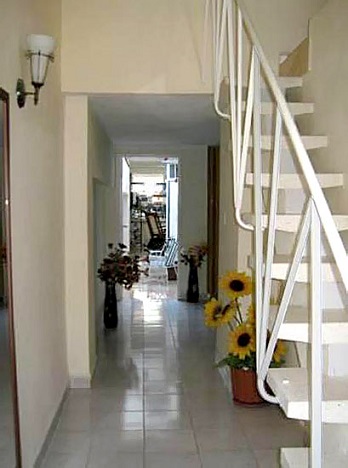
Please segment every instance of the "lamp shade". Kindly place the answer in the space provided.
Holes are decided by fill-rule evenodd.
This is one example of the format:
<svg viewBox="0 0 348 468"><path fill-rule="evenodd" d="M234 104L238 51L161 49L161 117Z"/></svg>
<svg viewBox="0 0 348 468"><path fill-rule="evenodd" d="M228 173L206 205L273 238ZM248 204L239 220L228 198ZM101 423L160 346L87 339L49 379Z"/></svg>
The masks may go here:
<svg viewBox="0 0 348 468"><path fill-rule="evenodd" d="M47 73L48 64L49 60L53 60L53 54L55 43L54 39L50 36L33 34L27 36L28 56L30 60L31 78L32 84L37 87L39 87L43 85L45 81Z"/></svg>

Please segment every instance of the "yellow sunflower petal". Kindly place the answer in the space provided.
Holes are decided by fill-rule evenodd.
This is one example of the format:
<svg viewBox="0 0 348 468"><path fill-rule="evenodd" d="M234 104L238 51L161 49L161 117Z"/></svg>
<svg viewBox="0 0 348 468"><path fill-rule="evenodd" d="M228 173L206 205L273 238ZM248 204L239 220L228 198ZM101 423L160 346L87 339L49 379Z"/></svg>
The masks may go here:
<svg viewBox="0 0 348 468"><path fill-rule="evenodd" d="M277 343L275 350L273 354L273 360L277 363L281 363L287 351L287 348L284 342L280 340L278 340Z"/></svg>
<svg viewBox="0 0 348 468"><path fill-rule="evenodd" d="M223 291L232 299L236 298L250 295L252 292L252 282L250 277L243 272L241 273L234 271L230 271L223 276L220 281L220 286Z"/></svg>
<svg viewBox="0 0 348 468"><path fill-rule="evenodd" d="M247 314L247 320L250 325L255 326L256 322L256 314L255 305L253 304L251 304L248 309Z"/></svg>
<svg viewBox="0 0 348 468"><path fill-rule="evenodd" d="M223 307L221 303L214 298L213 297L210 301L205 304L205 325L209 327L218 327L222 325L226 324L232 320L235 312L233 308L229 305Z"/></svg>
<svg viewBox="0 0 348 468"><path fill-rule="evenodd" d="M230 332L229 337L229 353L237 356L241 359L245 359L245 357L250 356L250 354L256 350L255 343L255 336L252 328L247 324L243 323L234 330Z"/></svg>

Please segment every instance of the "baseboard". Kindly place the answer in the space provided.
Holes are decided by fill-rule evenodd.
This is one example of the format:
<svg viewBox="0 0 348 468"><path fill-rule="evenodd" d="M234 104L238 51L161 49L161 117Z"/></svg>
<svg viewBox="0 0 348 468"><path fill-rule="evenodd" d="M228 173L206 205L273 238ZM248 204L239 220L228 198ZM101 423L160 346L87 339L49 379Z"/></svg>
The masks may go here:
<svg viewBox="0 0 348 468"><path fill-rule="evenodd" d="M38 468L42 467L43 462L47 452L49 446L52 440L55 431L57 427L58 423L68 392L69 388L66 387L59 405L48 430L40 451L32 468Z"/></svg>
<svg viewBox="0 0 348 468"><path fill-rule="evenodd" d="M223 381L224 385L230 393L232 393L231 380L230 373L230 369L227 365L222 367L217 367L217 369ZM216 364L220 362L225 356L226 355L221 355L221 353L216 348L215 357L215 362Z"/></svg>
<svg viewBox="0 0 348 468"><path fill-rule="evenodd" d="M223 366L225 367L221 367L217 368L221 377L223 381L224 385L230 393L232 393L231 382L230 372L230 368L227 366Z"/></svg>
<svg viewBox="0 0 348 468"><path fill-rule="evenodd" d="M70 376L70 380L69 384L70 388L81 389L91 388L91 380L92 380L90 375L78 375L74 376Z"/></svg>

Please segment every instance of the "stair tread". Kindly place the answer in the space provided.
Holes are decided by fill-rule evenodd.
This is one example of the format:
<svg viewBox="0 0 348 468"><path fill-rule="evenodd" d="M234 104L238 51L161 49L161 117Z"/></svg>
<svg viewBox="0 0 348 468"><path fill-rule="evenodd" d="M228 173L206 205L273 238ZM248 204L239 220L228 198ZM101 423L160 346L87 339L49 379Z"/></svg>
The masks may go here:
<svg viewBox="0 0 348 468"><path fill-rule="evenodd" d="M319 148L326 147L328 144L328 136L319 135L315 136L311 135L302 135L301 138L305 148L309 150ZM267 135L261 135L261 148L267 150L273 149L274 140L273 136ZM291 145L289 137L285 136L282 139L282 148L289 149ZM251 135L249 142L249 147L253 147L253 139Z"/></svg>
<svg viewBox="0 0 348 468"><path fill-rule="evenodd" d="M302 175L294 173L283 173L279 175L279 180L278 189L303 189L306 185L305 179ZM317 174L317 178L322 188L326 188L341 187L344 183L344 175L341 173L321 173ZM266 188L271 186L272 179L272 175L268 173L262 173L262 186ZM253 173L247 173L245 181L246 185L253 185L254 175Z"/></svg>
<svg viewBox="0 0 348 468"><path fill-rule="evenodd" d="M284 322L280 328L279 335L280 339L299 342L310 343L310 309L305 307L295 306L290 306L287 311ZM323 309L322 340L323 344L344 343L348 341L348 312L343 309ZM279 306L275 305L270 307L269 328L272 329L277 313Z"/></svg>
<svg viewBox="0 0 348 468"><path fill-rule="evenodd" d="M302 87L303 85L303 78L301 77L277 77L277 80L280 86L283 88Z"/></svg>
<svg viewBox="0 0 348 468"><path fill-rule="evenodd" d="M288 104L290 111L293 115L297 115L313 113L314 111L314 104L309 102L288 102ZM273 113L276 107L275 103L271 102L261 102L261 114L265 115ZM242 110L245 111L246 107L246 103L247 102L243 101Z"/></svg>
<svg viewBox="0 0 348 468"><path fill-rule="evenodd" d="M276 369L270 369L267 376L267 381L270 387L278 399L280 405L287 416L294 419L309 420L309 392L308 369L302 368L278 368ZM344 377L337 377L323 376L323 422L334 423L348 423L348 376Z"/></svg>
<svg viewBox="0 0 348 468"><path fill-rule="evenodd" d="M299 225L303 218L303 214L277 214L276 219L276 229L286 232L297 232ZM334 220L337 228L340 231L348 229L348 215L333 215ZM268 223L268 219L269 219L268 215L263 215L262 219L264 228Z"/></svg>
<svg viewBox="0 0 348 468"><path fill-rule="evenodd" d="M303 78L301 77L286 77L288 76L280 77L278 75L277 79L279 86L283 89L295 88L302 87L303 85ZM226 75L223 80L225 84L229 84L229 79ZM268 86L262 80L261 87L264 88L268 88Z"/></svg>
<svg viewBox="0 0 348 468"><path fill-rule="evenodd" d="M297 447L295 448L281 448L281 466L284 468L308 468L309 464L309 448L304 448ZM323 452L323 468L333 468L331 467L340 468L347 468L347 454L343 453L335 452Z"/></svg>

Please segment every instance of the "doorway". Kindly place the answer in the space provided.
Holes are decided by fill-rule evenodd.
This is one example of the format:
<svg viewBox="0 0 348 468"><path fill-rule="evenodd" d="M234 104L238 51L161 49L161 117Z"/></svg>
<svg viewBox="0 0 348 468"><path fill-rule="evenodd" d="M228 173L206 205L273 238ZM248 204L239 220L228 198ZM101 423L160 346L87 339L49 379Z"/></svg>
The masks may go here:
<svg viewBox="0 0 348 468"><path fill-rule="evenodd" d="M178 265L178 199L179 195L178 158L173 157L144 155L127 155L122 162L122 209L123 243L128 246L131 253L138 255L142 258L147 258L149 262L149 275L144 281L162 284L170 284L172 289L177 289Z"/></svg>

